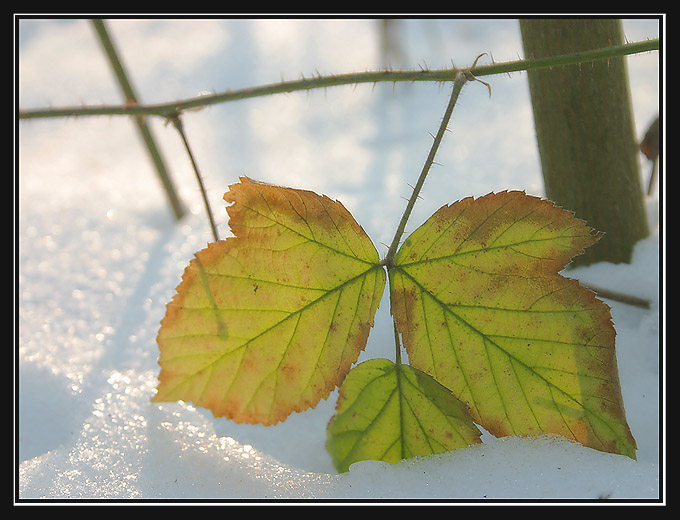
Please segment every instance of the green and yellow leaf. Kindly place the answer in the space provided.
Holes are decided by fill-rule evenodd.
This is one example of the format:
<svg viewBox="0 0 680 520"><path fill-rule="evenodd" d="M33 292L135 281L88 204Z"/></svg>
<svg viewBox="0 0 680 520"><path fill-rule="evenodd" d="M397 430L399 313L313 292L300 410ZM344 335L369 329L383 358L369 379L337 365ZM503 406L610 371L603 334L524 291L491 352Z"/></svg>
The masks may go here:
<svg viewBox="0 0 680 520"><path fill-rule="evenodd" d="M615 354L615 332L608 307L579 283L558 274L572 259L600 237L570 213L549 202L520 192L504 192L475 199L468 198L442 208L408 237L395 257L396 267L390 269L391 307L412 366L428 373L468 405L476 422L496 436L555 433L599 450L635 457L636 446L625 418Z"/></svg>
<svg viewBox="0 0 680 520"><path fill-rule="evenodd" d="M448 451L479 443L480 434L467 411L466 406L453 396L451 392L428 375L408 365L397 365L386 359L372 359L358 365L350 371L341 387L336 408L337 413L328 424L326 446L338 471L345 472L353 462L365 460L375 460L394 463L402 459Z"/></svg>
<svg viewBox="0 0 680 520"><path fill-rule="evenodd" d="M365 345L385 284L385 273L372 242L346 209L338 202L312 192L273 186L242 178L225 195L225 200L234 204L227 208L234 237L210 244L197 254L185 271L175 296L168 306L157 339L160 350L160 382L154 402L185 400L238 422L273 424L285 419L288 415L314 406L340 384Z"/></svg>

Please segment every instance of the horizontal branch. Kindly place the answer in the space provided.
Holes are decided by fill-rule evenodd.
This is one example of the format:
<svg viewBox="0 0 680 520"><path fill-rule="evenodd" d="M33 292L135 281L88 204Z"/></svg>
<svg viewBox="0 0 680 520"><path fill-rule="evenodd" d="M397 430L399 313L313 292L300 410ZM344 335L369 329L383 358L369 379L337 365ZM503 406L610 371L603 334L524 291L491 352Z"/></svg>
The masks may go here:
<svg viewBox="0 0 680 520"><path fill-rule="evenodd" d="M596 293L599 298L604 299L608 299L620 302L629 305L646 309L650 309L651 305L650 300L600 287L594 286L590 284L580 281L580 284Z"/></svg>
<svg viewBox="0 0 680 520"><path fill-rule="evenodd" d="M458 73L468 69L452 67L447 69L426 69L418 71L394 71L390 70L322 76L283 82L195 97L170 103L154 104L96 105L72 107L19 110L19 119L27 119L58 117L106 115L153 115L168 118L174 118L184 111L220 103L276 94L354 84L392 82L453 82ZM519 60L475 66L471 71L476 77L553 67L588 62L651 51L659 50L659 38L644 41L544 58Z"/></svg>
<svg viewBox="0 0 680 520"><path fill-rule="evenodd" d="M577 52L556 56L552 56L541 58L528 59L477 66L473 70L475 76L481 76L530 70L535 70L595 61L652 51L659 50L659 38L636 42L614 46Z"/></svg>

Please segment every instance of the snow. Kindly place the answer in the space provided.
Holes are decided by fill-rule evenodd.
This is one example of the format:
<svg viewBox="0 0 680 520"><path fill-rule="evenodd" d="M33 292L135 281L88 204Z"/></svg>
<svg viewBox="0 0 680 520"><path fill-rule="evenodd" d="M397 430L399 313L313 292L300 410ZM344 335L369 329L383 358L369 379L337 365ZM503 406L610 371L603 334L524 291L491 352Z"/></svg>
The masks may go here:
<svg viewBox="0 0 680 520"><path fill-rule="evenodd" d="M663 240L658 189L646 200L652 234L637 245L632 264L599 264L567 271L567 276L651 300L649 310L609 301L617 333L617 354L627 419L638 445L637 461L553 437L496 439L485 432L483 445L390 465L370 460L352 465L349 472L337 475L324 448L326 424L333 414L337 391L316 407L272 427L235 424L187 403L150 403L159 370L155 337L166 307L191 256L212 238L189 161L173 126L148 119L188 211L183 221L176 223L131 121L120 116L23 121L18 125L18 223L16 391L18 499L268 500L463 500L664 500L660 351L659 239ZM184 125L206 184L222 238L228 234L222 194L240 175L320 192L342 201L384 253L416 179L448 100L449 85L417 83L339 87L232 102L185 114ZM377 22L365 19L283 20L270 19L146 20L118 19L108 24L142 102L152 103L314 75L379 69L384 64ZM413 229L444 203L511 188L543 196L526 74L487 77L493 95L479 82L466 85L441 149L408 228ZM117 86L88 21L23 19L19 25L19 99L21 108L121 102ZM401 55L389 57L393 69L470 65L482 51L502 62L523 55L518 23L511 19L419 20L399 21ZM641 136L658 111L658 53L649 53L628 58L637 135ZM394 356L388 300L383 300L362 359ZM659 36L659 21L641 18L623 23L629 42ZM641 155L642 182L645 186L650 167Z"/></svg>

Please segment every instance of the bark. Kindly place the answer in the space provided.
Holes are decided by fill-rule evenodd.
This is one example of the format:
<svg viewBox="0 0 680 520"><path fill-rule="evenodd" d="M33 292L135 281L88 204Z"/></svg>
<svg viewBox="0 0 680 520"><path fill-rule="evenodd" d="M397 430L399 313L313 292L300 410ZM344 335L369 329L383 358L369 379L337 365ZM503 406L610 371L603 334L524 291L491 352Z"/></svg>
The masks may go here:
<svg viewBox="0 0 680 520"><path fill-rule="evenodd" d="M562 207L574 211L577 216L599 231L605 231L604 237L582 255L575 258L572 265L585 265L600 261L630 263L635 243L649 234L637 156L639 149L636 141L625 58L618 57L612 59L528 72L529 83L546 196ZM519 21L526 59L550 56L620 44L624 43L621 21L616 19L530 19Z"/></svg>

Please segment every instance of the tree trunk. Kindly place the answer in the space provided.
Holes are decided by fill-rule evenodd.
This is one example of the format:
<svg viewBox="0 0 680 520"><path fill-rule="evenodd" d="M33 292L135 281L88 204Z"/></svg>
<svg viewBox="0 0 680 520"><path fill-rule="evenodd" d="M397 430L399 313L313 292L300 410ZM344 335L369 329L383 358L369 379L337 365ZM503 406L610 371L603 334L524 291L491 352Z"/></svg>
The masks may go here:
<svg viewBox="0 0 680 520"><path fill-rule="evenodd" d="M633 121L626 65L623 56L611 59L528 72L537 140L545 186L546 197L575 214L597 230L606 232L604 237L582 255L575 258L572 265L585 265L600 261L629 263L635 243L649 234L637 157L638 149ZM620 19L529 19L519 21L526 59L551 56L614 45L623 44L623 33Z"/></svg>

